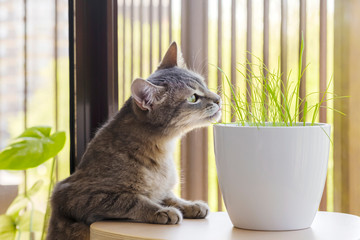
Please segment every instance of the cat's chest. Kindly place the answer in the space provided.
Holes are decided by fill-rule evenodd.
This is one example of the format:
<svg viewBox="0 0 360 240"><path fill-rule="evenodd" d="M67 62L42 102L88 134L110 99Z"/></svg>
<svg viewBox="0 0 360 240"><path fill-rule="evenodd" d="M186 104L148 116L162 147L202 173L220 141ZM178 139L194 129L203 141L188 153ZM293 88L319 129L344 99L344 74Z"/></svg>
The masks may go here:
<svg viewBox="0 0 360 240"><path fill-rule="evenodd" d="M161 200L168 192L172 190L177 181L177 175L175 165L171 156L167 156L166 159L162 159L159 165L156 169L148 170L150 169L144 169L144 177L147 190L151 198L155 200Z"/></svg>

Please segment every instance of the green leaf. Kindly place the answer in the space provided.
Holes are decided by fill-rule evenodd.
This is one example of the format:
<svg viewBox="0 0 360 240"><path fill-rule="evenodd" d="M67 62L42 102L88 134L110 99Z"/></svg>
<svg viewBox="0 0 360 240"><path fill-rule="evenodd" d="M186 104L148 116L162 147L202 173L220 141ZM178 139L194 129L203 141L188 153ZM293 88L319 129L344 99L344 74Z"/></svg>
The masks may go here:
<svg viewBox="0 0 360 240"><path fill-rule="evenodd" d="M16 233L16 226L11 217L6 215L0 215L0 239L5 240L11 240L15 239Z"/></svg>
<svg viewBox="0 0 360 240"><path fill-rule="evenodd" d="M42 154L44 151L42 141L36 138L27 137L19 140L14 142L0 153L0 169L15 170L21 170L36 166L38 166L33 163L36 161L42 160Z"/></svg>
<svg viewBox="0 0 360 240"><path fill-rule="evenodd" d="M40 190L42 185L43 185L44 181L43 180L39 180L35 182L31 188L27 191L27 195L30 197L34 195Z"/></svg>
<svg viewBox="0 0 360 240"><path fill-rule="evenodd" d="M37 127L32 127L25 130L18 138L27 137L35 137L37 138L48 137L50 136L51 128L52 127L46 126L35 126Z"/></svg>
<svg viewBox="0 0 360 240"><path fill-rule="evenodd" d="M34 210L32 216L32 228L31 230L36 232L42 231L44 217L44 213L40 212L41 211ZM27 211L21 216L20 217L20 221L19 219L18 226L19 230L23 232L24 231L30 232L30 225L31 215L31 211Z"/></svg>
<svg viewBox="0 0 360 240"><path fill-rule="evenodd" d="M49 140L52 144L44 144L45 151L44 156L45 158L49 159L57 155L61 150L64 146L66 140L66 136L65 132L56 132L48 138Z"/></svg>
<svg viewBox="0 0 360 240"><path fill-rule="evenodd" d="M23 194L19 194L13 201L8 208L6 212L6 216L7 214L14 222L18 221L20 211L26 208L30 200ZM28 197L32 197L34 195L40 190L42 185L43 185L43 180L38 180L38 181L34 183L32 187L27 191L27 195Z"/></svg>
<svg viewBox="0 0 360 240"><path fill-rule="evenodd" d="M8 146L4 150L0 152L0 169L13 170L27 170L25 169L36 167L51 158L57 155L59 151L63 148L66 139L65 132L57 132L50 136L50 127L34 127L28 129L16 139Z"/></svg>
<svg viewBox="0 0 360 240"><path fill-rule="evenodd" d="M13 200L13 201L8 208L6 212L6 216L7 214L14 222L18 218L19 214L20 211L26 207L29 201L23 194L19 195Z"/></svg>

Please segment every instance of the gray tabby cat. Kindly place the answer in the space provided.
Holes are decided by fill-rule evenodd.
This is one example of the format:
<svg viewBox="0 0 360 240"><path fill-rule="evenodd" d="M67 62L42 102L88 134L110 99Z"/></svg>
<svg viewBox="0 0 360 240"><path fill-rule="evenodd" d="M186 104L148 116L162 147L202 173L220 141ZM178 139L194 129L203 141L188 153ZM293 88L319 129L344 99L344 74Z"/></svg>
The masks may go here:
<svg viewBox="0 0 360 240"><path fill-rule="evenodd" d="M177 46L174 41L169 48L158 68L147 80L139 79L134 80L131 87L132 96L128 99L120 111L99 130L88 146L75 173L57 184L52 195L52 212L47 239L52 240L62 240L89 239L89 224L106 219L130 219L141 222L163 224L178 224L183 218L205 218L209 211L207 204L200 201L186 201L175 196L171 191L177 180L175 168L172 158L175 140L189 131L195 128L206 126L220 119L220 97L207 89L203 77L181 66L181 53L177 54Z"/></svg>

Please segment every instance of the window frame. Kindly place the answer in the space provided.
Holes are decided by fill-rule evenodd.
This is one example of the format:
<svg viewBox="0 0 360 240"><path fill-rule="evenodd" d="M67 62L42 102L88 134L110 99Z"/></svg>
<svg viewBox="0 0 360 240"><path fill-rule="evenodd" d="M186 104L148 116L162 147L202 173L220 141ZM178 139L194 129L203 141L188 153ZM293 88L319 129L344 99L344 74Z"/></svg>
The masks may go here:
<svg viewBox="0 0 360 240"><path fill-rule="evenodd" d="M117 0L111 0L99 1L97 0L69 0L69 33L70 85L70 173L73 173L79 163L88 143L94 135L97 129L110 117L118 111L118 71L117 38Z"/></svg>

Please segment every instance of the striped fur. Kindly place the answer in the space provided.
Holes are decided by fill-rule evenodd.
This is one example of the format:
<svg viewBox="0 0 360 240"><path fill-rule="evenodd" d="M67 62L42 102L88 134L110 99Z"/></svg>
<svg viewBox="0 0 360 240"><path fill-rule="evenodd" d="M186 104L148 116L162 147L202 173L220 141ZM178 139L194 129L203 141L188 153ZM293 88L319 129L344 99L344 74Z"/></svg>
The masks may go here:
<svg viewBox="0 0 360 240"><path fill-rule="evenodd" d="M176 171L172 158L175 140L194 128L205 126L219 118L220 102L219 97L208 90L201 76L187 69L178 67L176 63L177 54L173 52L162 60L162 64L146 81L138 84L137 88L145 87L147 92L156 87L156 91L142 95L142 89L135 89L133 94L138 94L136 100L133 95L126 102L122 108L116 115L100 128L88 146L74 174L57 184L53 192L51 201L52 211L48 232L47 240L62 240L89 239L89 224L106 219L129 219L141 222L161 224L177 224L184 218L205 218L208 212L208 206L200 201L192 202L177 198L171 191L177 181ZM189 103L187 98L196 92L202 95L197 103ZM168 51L177 51L176 45L172 44ZM143 98L153 96L152 102Z"/></svg>

